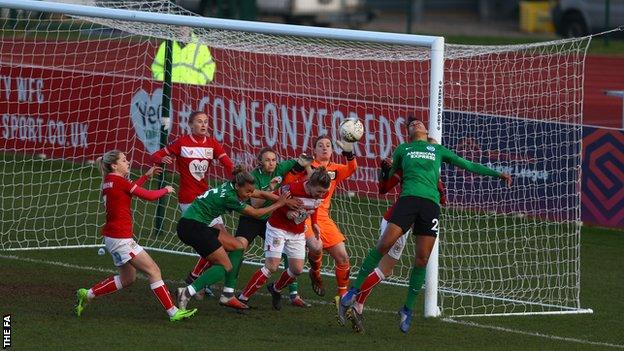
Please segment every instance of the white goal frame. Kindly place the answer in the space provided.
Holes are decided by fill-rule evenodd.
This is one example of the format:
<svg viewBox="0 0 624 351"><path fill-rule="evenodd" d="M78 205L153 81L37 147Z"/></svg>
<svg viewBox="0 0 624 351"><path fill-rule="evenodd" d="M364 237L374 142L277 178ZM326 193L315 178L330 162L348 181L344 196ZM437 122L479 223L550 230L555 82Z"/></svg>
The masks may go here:
<svg viewBox="0 0 624 351"><path fill-rule="evenodd" d="M377 43L417 46L427 48L430 54L429 95L429 132L431 137L442 143L442 129L444 66L445 55L444 48L445 42L443 37L378 32L290 25L236 20L186 16L87 6L81 5L30 0L0 0L0 8L10 8L31 11L54 13L60 13L73 16L95 17L116 20L140 22L223 30L248 32L282 36L293 36L320 39ZM438 280L439 244L436 240L427 268L425 287L425 303L424 316L429 317L438 317L441 313L438 303ZM563 311L492 314L487 316L522 314L547 314L592 313L592 309L572 309Z"/></svg>

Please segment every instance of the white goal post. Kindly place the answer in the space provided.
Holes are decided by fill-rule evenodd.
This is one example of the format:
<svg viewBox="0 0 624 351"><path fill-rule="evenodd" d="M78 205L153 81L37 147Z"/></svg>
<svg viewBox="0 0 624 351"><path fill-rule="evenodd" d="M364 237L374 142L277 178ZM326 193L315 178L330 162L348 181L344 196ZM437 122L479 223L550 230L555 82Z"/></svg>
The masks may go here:
<svg viewBox="0 0 624 351"><path fill-rule="evenodd" d="M0 144L0 178L17 182L0 195L4 205L21 197L37 199L15 212L16 218L34 213L45 218L68 216L60 223L49 223L49 236L15 219L2 218L1 250L59 247L86 247L98 245L98 232L76 220L84 209L83 218L97 218L97 194L84 200L67 197L75 206L59 206L66 198L51 193L77 191L64 186L18 192L19 175L41 169L72 169L58 183L77 183L96 193L99 175L85 164L105 148L129 148L143 168L148 162L150 130L136 131L139 121L168 126L177 135L184 134L183 118L193 109L205 109L212 118L213 135L225 143L232 142L236 161L250 164L263 139L290 158L309 147L310 139L323 131L335 137L339 121L354 116L363 119L369 131L356 153L363 169L338 191L333 210L337 224L345 231L353 267L360 266L365 250L373 246L378 236L377 221L392 199L378 196L373 174L378 161L403 140L403 128L408 115L428 119L430 136L468 158L511 173L519 180L516 190L507 193L493 181L444 168L443 173L450 201L442 216L441 234L428 263L425 290L425 317L450 316L573 313L592 313L580 307L580 125L582 121L582 78L587 38L538 44L488 47L446 46L443 37L412 35L194 17L164 0L147 3L131 1L102 2L101 7L28 0L18 1L0 0L0 7L62 15L64 23L50 30L57 19L24 19L24 26L12 26L0 39L0 70L8 103L2 110L4 132ZM160 40L195 41L210 46L217 65L217 79L207 86L174 85L173 122L159 119L158 109L152 115L142 110L163 93L149 74L155 46ZM172 233L166 238L146 234L138 240L153 249L179 253L190 253ZM391 283L406 284L411 257L403 258ZM75 122L62 119L73 111L51 111L65 105L82 112ZM172 201L167 211L169 230L179 215ZM24 159L24 155L37 155L45 143L48 161ZM12 100L10 83L27 87ZM256 245L249 262L258 263L263 256ZM177 29L181 27L194 28L192 40ZM42 206L49 210L41 215L28 206ZM140 228L148 232L151 221L144 217ZM72 104L71 99L85 100L85 106ZM54 160L67 161L73 165L53 164ZM151 216L151 207L140 216ZM111 100L101 107L97 100ZM41 118L59 113L56 119ZM131 103L123 98L132 95Z"/></svg>

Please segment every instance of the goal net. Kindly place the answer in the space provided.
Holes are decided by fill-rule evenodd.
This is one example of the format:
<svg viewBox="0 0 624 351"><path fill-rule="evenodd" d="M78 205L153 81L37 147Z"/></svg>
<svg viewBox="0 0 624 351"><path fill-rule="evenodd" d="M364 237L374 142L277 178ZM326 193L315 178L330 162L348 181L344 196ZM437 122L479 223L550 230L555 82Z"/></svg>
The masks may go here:
<svg viewBox="0 0 624 351"><path fill-rule="evenodd" d="M124 150L132 161L134 178L150 165L149 155L159 149L161 123L166 124L169 141L189 132L187 124L191 111L200 110L210 115L210 134L222 143L235 162L254 168L256 153L264 146L274 147L282 160L311 152L313 138L326 133L335 141L339 123L346 118L360 118L367 130L356 148L358 171L337 189L330 213L346 237L354 275L368 249L376 244L381 216L398 194L379 196L376 183L378 163L406 138L406 118L429 119L430 49L403 45L283 36L237 31L188 27L2 9L0 39L0 166L2 213L0 219L0 250L101 246L99 230L104 220L99 190L101 178L92 161L111 148ZM468 159L514 175L514 186L509 190L494 180L444 166L441 176L446 185L448 202L442 209L439 268L439 299L443 315L467 315L572 311L580 309L580 168L583 66L589 38L514 46L445 46L442 143ZM154 77L153 66L159 46L166 40L208 46L215 74L196 84L173 83L171 96L171 120L161 120L163 83ZM161 231L155 230L156 203L134 200L135 235L142 246L190 255L193 251L178 240L174 228L180 216L175 195L167 198ZM102 1L101 6L158 13L191 15L165 0L159 1ZM389 282L406 285L414 250L411 241ZM262 263L262 248L257 240L245 258L251 263ZM217 162L209 168L212 185L224 180L224 169ZM168 168L166 183L177 184L176 171ZM237 216L225 216L228 227L232 230ZM333 273L333 262L324 261L324 272ZM346 162L337 149L332 160ZM158 187L154 179L146 187Z"/></svg>

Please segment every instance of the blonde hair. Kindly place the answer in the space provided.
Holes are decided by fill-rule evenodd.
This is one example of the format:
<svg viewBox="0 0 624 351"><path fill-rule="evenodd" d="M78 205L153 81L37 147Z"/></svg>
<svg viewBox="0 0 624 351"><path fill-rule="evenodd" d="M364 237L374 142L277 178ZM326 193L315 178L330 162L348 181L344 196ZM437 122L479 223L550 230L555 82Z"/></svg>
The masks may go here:
<svg viewBox="0 0 624 351"><path fill-rule="evenodd" d="M232 172L233 178L232 180L234 184L238 186L239 187L243 186L247 184L255 184L255 179L252 174L244 169L242 165L238 165L236 166L235 166Z"/></svg>
<svg viewBox="0 0 624 351"><path fill-rule="evenodd" d="M119 150L113 150L106 152L103 156L99 157L95 161L103 177L104 177L113 171L112 165L118 161L120 157L123 152Z"/></svg>

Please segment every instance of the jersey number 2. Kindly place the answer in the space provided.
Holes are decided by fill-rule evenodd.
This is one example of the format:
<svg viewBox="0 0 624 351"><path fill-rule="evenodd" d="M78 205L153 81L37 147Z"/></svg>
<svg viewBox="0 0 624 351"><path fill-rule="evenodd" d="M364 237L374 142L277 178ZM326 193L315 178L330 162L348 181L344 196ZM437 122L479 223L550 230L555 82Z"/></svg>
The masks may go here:
<svg viewBox="0 0 624 351"><path fill-rule="evenodd" d="M431 230L435 232L437 235L439 232L439 222L437 218L433 219L432 220L433 225L431 229Z"/></svg>

